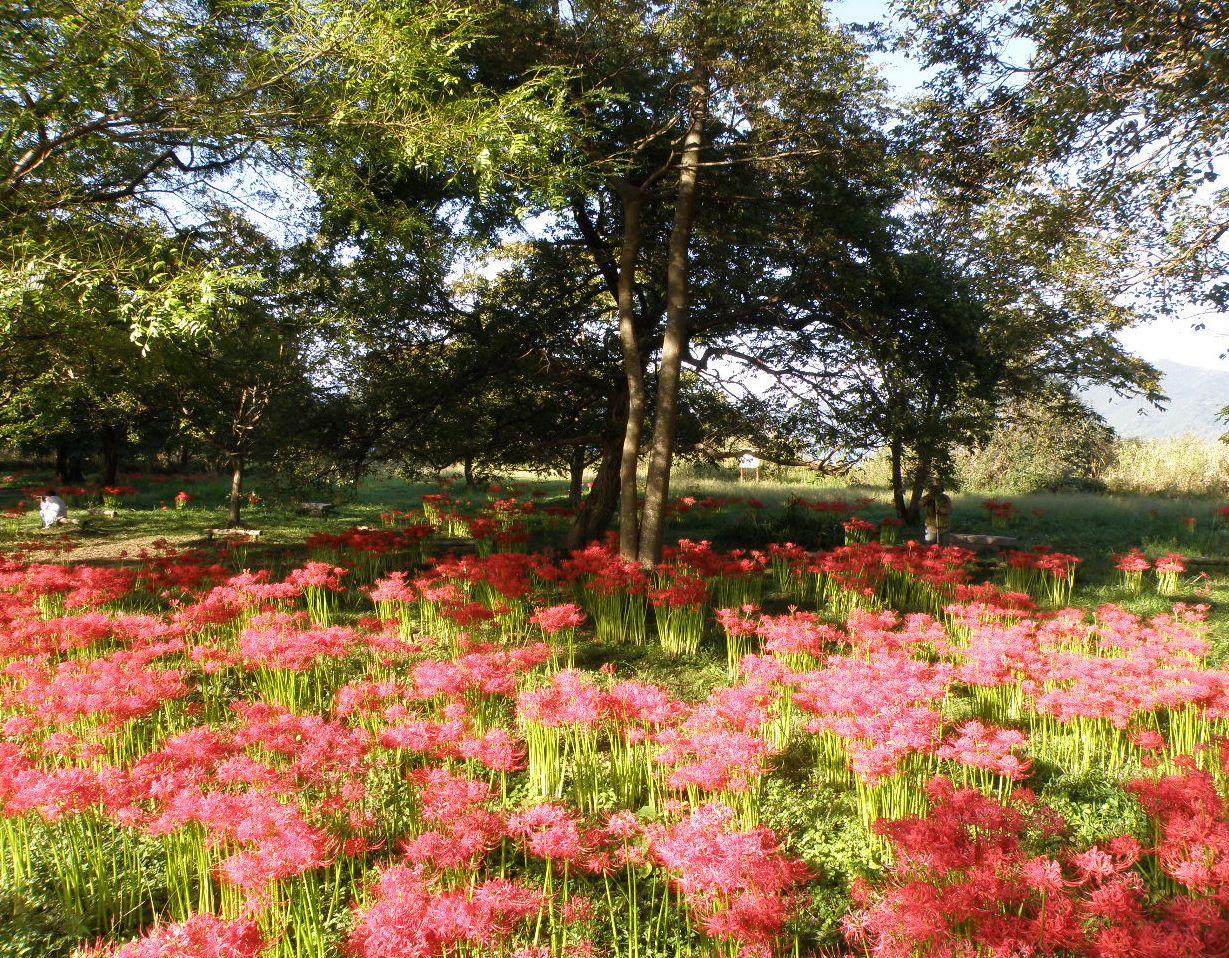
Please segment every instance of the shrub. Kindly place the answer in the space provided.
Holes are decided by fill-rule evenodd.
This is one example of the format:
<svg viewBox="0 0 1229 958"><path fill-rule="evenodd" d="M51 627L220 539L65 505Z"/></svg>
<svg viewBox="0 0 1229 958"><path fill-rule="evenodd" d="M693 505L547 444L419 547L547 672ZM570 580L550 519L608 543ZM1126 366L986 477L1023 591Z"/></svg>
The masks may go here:
<svg viewBox="0 0 1229 958"><path fill-rule="evenodd" d="M1098 414L1076 400L1029 402L1008 408L989 440L979 447L958 452L954 459L960 488L992 494L1026 494L1045 490L1101 488L1101 473L1114 460L1114 432Z"/></svg>

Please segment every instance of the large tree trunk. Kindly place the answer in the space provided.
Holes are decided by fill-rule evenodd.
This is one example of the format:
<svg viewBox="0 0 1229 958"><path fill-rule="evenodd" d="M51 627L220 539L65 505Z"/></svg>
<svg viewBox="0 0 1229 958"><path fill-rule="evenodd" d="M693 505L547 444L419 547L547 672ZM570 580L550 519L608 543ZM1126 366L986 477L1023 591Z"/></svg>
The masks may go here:
<svg viewBox="0 0 1229 958"><path fill-rule="evenodd" d="M58 445L56 449L56 457L54 471L56 478L61 482L68 482L68 465L69 453L66 445Z"/></svg>
<svg viewBox="0 0 1229 958"><path fill-rule="evenodd" d="M929 482L931 467L931 456L919 454L918 461L915 474L912 479L905 517L908 522L915 524L921 520L921 500Z"/></svg>
<svg viewBox="0 0 1229 958"><path fill-rule="evenodd" d="M602 452L589 494L580 507L568 532L566 544L569 549L579 548L601 536L609 527L619 501L619 469L621 446L621 438L616 436L603 445Z"/></svg>
<svg viewBox="0 0 1229 958"><path fill-rule="evenodd" d="M100 432L100 438L103 460L103 467L102 486L117 486L121 450L126 431L122 426L109 425L103 427Z"/></svg>
<svg viewBox="0 0 1229 958"><path fill-rule="evenodd" d="M699 165L710 92L707 71L698 65L693 71L691 87L691 116L683 146L673 227L669 241L666 284L667 304L667 323L662 346L654 424L641 525L638 558L642 565L651 566L661 560L673 449L677 420L677 406L682 360L687 348L688 326L688 254L695 212Z"/></svg>
<svg viewBox="0 0 1229 958"><path fill-rule="evenodd" d="M897 516L909 524L917 521L917 516L910 517L905 499L905 490L903 460L903 441L898 437L892 437L889 443L893 500Z"/></svg>
<svg viewBox="0 0 1229 958"><path fill-rule="evenodd" d="M569 503L572 508L579 508L583 495L583 478L584 474L586 450L586 446L577 446L573 450L569 465Z"/></svg>
<svg viewBox="0 0 1229 958"><path fill-rule="evenodd" d="M244 468L244 458L240 456L232 456L228 458L231 471L231 486L229 502L228 526L237 527L241 525L242 492Z"/></svg>
<svg viewBox="0 0 1229 958"><path fill-rule="evenodd" d="M619 546L621 556L633 560L637 558L640 539L637 472L646 410L646 393L645 384L646 358L641 348L638 325L635 313L635 269L641 243L643 190L629 186L622 190L624 225L619 261L618 292L617 298L621 344L628 391L628 418L622 446L620 469Z"/></svg>

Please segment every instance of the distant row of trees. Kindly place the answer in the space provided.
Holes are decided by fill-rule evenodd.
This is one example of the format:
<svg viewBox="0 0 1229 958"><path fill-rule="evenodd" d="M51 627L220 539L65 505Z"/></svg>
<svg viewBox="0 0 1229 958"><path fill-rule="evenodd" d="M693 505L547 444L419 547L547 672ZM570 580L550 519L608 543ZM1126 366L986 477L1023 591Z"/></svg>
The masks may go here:
<svg viewBox="0 0 1229 958"><path fill-rule="evenodd" d="M169 7L41 0L0 16L0 251L0 440L52 455L67 479L90 452L115 481L125 455L139 449L224 463L233 476L232 521L239 522L244 470L252 464L355 475L380 462L420 471L461 464L468 476L517 465L566 471L581 502L570 539L591 540L617 519L621 552L646 563L659 557L675 457L718 459L752 449L765 460L836 470L886 448L899 513L913 518L929 477L950 471L957 449L986 443L1005 411L1026 402L1063 402L1090 380L1155 396L1155 371L1122 351L1112 334L1182 296L1220 297L1223 197L1210 186L1224 139L1221 109L1204 93L1224 81L1213 52L1226 28L1191 2L1168 7L1159 25L1125 0L1100 0L1074 17L1051 5L905 0L892 30L863 33L840 24L819 0L495 2L476 6L407 2L186 2ZM870 45L895 41L933 71L918 97L894 101L871 65ZM290 204L294 223L257 227Z"/></svg>

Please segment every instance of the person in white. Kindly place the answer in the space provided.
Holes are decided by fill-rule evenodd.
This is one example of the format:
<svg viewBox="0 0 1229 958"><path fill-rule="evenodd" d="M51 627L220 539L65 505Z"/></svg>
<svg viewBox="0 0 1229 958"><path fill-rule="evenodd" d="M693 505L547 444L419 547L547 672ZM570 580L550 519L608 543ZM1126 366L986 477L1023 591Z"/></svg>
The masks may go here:
<svg viewBox="0 0 1229 958"><path fill-rule="evenodd" d="M67 516L67 504L64 499L57 494L56 490L51 489L41 498L40 513L44 529L50 528Z"/></svg>

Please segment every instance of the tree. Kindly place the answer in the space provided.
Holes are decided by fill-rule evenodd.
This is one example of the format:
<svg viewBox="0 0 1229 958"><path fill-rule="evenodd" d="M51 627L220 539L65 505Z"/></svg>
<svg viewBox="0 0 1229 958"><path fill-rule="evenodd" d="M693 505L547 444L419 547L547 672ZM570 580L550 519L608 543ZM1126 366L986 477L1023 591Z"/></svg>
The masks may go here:
<svg viewBox="0 0 1229 958"><path fill-rule="evenodd" d="M153 224L129 224L125 230L111 230L104 224L83 227L75 242L94 247L97 262L123 262L122 272L141 275L130 281L101 267L92 275L57 269L34 288L13 294L0 333L0 396L4 399L0 435L31 451L55 451L58 474L63 481L81 481L81 458L92 452L101 453L103 485L116 485L124 446L145 424L166 418L166 370L159 356L147 356L131 336L134 287L155 284L178 293L158 306L170 323L207 324L238 300L247 282L241 275L207 266L213 256L184 236L177 242ZM209 272L227 277L216 285L199 285Z"/></svg>
<svg viewBox="0 0 1229 958"><path fill-rule="evenodd" d="M1055 491L1064 488L1094 486L1103 470L1114 462L1115 454L1115 433L1100 416L1075 397L1060 393L1003 405L993 431L985 441L957 453L955 465L962 486L986 491L1025 494L1046 490Z"/></svg>
<svg viewBox="0 0 1229 958"><path fill-rule="evenodd" d="M721 337L748 328L768 330L783 322L804 325L794 307L814 319L816 267L836 272L850 266L862 250L868 210L884 206L885 151L878 129L879 92L858 46L826 17L823 4L803 1L789 4L580 4L556 30L557 45L578 68L586 135L577 146L593 173L569 202L577 241L584 245L617 305L628 400L627 422L618 467L603 460L593 490L621 490L620 539L622 553L651 565L660 553L683 365L693 365L692 343L711 349ZM651 357L660 350L643 518L637 513L635 479L648 419L647 378ZM848 230L853 241L838 251L835 238ZM797 251L823 252L805 265Z"/></svg>
<svg viewBox="0 0 1229 958"><path fill-rule="evenodd" d="M166 343L162 352L176 409L184 433L222 458L231 475L228 522L234 527L240 525L245 471L258 460L276 465L279 453L310 431L315 394L313 383L312 323L296 311L288 287L296 278L285 269L285 256L246 222L230 217L227 230L210 237L219 254L250 279L251 293L220 316L203 337Z"/></svg>
<svg viewBox="0 0 1229 958"><path fill-rule="evenodd" d="M584 302L585 320L617 329L621 378L609 393L592 483L571 533L576 543L601 535L618 508L623 554L652 563L660 547L688 367L710 382L729 342L748 330L767 338L783 324L797 335L841 309L844 288L858 272L897 192L881 123L881 92L857 43L828 19L820 2L657 5L622 2L570 5L566 16L546 1L502 8L489 41L473 46L474 75L497 90L545 66L569 70L569 110L578 117L575 134L560 143L561 168L572 172L545 196L515 179L485 193L471 177L418 171L387 161L377 146L326 159L326 167L353 171L347 188L330 195L324 223L337 232L345 258L369 276L391 266L389 290L369 290L381 306L361 311L389 319L376 338L413 344L400 355L411 369L448 337L454 308L469 310L437 263L416 261L424 236L435 235L441 260L464 268L474 252L500 248L511 230L526 228L546 302ZM644 522L639 511L635 474L650 436ZM361 332L363 357L393 354ZM493 405L486 400L467 422L476 427ZM588 261L545 269L582 251ZM577 325L547 309L564 331ZM529 314L511 321L534 325Z"/></svg>
<svg viewBox="0 0 1229 958"><path fill-rule="evenodd" d="M368 421L369 447L373 458L397 462L414 471L435 471L456 463L463 464L468 481L476 470L527 466L568 473L578 486L582 470L611 436L609 401L620 380L612 340L603 326L602 306L594 303L594 291L581 279L564 287L538 282L549 270L574 268L550 247L489 279L473 278L462 301L454 302L448 316L430 325L370 325L346 377L356 407Z"/></svg>
<svg viewBox="0 0 1229 958"><path fill-rule="evenodd" d="M1119 296L1133 295L1139 307L1171 308L1174 295L1198 295L1215 304L1224 300L1225 236L1229 228L1229 192L1214 186L1229 149L1229 70L1221 53L1229 35L1222 9L1194 0L1147 5L1124 0L1094 0L1076 5L1033 0L1007 6L989 1L903 0L898 6L908 19L906 39L925 67L933 68L917 132L929 158L931 179L966 197L971 213L984 225L1047 249L1056 268L1093 264L1103 283Z"/></svg>
<svg viewBox="0 0 1229 958"><path fill-rule="evenodd" d="M154 216L173 224L172 235L209 217L228 190L222 178L238 170L295 171L312 155L315 174L333 190L344 189L344 161L330 166L322 158L345 155L355 141L377 145L385 161L407 167L466 169L482 185L506 175L526 176L568 126L553 100L557 77L541 72L497 93L467 79L463 50L481 34L480 18L465 6L406 2L192 1L167 5L132 4L113 0L39 0L0 13L0 269L0 309L51 285L67 289L100 282L116 286L135 334L145 340L162 335L199 335L203 326L185 305L187 292L206 302L221 279L208 263L197 274L149 272L125 233L145 231Z"/></svg>
<svg viewBox="0 0 1229 958"><path fill-rule="evenodd" d="M992 318L968 283L955 276L945 264L924 253L887 250L867 265L865 283L858 296L848 296L841 311L822 323L812 322L797 335L755 351L761 373L771 377L789 412L799 440L816 460L832 449L845 450L844 466L852 466L876 448L886 447L890 457L895 508L902 517L916 522L921 497L933 475L948 473L951 451L989 429L996 392L1003 378L1003 359L993 352Z"/></svg>

